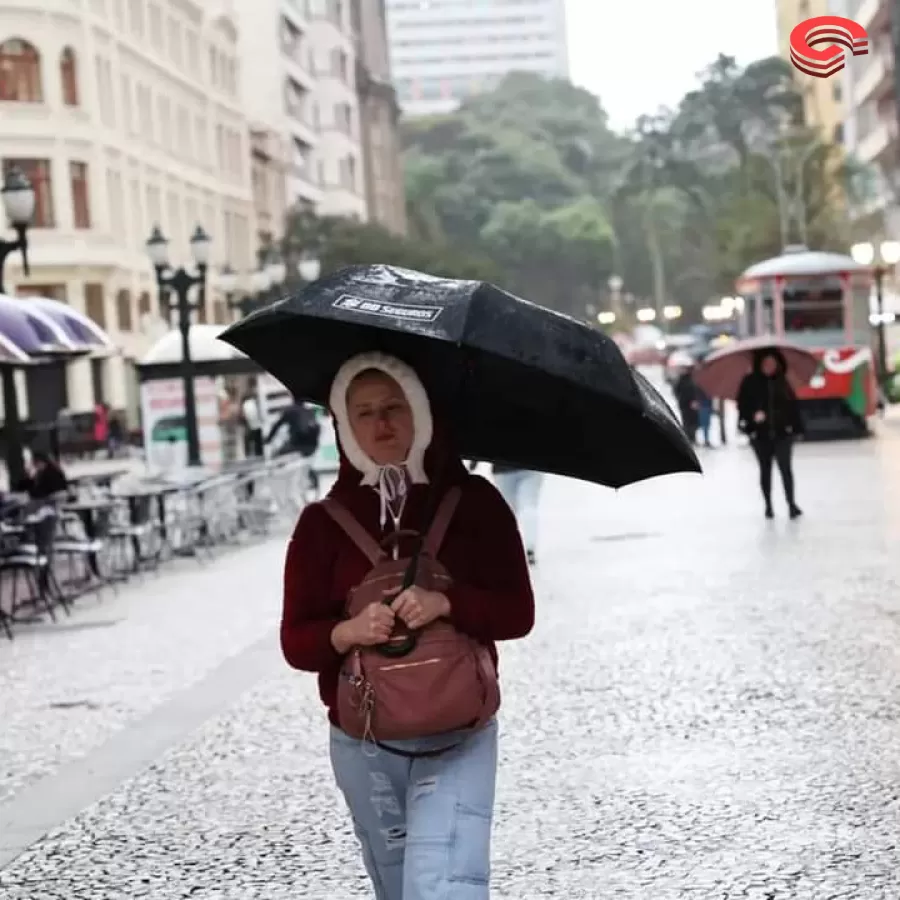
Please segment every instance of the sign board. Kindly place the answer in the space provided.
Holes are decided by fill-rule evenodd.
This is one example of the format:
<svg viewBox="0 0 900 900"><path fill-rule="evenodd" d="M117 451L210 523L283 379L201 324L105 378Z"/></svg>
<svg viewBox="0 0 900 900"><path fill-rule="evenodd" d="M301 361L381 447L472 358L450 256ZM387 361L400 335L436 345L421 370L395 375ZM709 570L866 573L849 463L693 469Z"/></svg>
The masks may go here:
<svg viewBox="0 0 900 900"><path fill-rule="evenodd" d="M183 382L180 378L145 381L141 385L141 413L145 453L148 466L153 469L168 470L187 467L188 459ZM222 435L219 417L219 387L216 379L211 377L195 377L194 384L201 458L202 465L217 469L223 465Z"/></svg>

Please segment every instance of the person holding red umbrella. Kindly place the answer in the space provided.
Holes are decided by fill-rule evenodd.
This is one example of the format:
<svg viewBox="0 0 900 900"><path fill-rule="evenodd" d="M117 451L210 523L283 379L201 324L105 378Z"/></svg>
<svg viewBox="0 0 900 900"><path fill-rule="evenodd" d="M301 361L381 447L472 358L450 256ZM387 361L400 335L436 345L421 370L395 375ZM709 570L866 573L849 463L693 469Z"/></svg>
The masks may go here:
<svg viewBox="0 0 900 900"><path fill-rule="evenodd" d="M752 371L744 377L740 384L737 399L740 430L748 435L759 465L760 484L765 504L765 515L768 520L774 518L771 494L773 462L777 465L782 481L791 520L803 515L795 500L795 485L792 466L792 451L794 440L803 434L803 424L796 396L786 376L787 365L784 355L776 348L757 350L754 355Z"/></svg>

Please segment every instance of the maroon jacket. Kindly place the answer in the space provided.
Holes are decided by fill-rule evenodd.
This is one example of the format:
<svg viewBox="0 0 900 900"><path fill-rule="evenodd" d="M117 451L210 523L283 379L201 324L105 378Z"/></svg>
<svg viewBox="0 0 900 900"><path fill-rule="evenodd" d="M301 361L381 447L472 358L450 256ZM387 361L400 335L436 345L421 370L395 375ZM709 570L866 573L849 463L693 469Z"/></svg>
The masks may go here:
<svg viewBox="0 0 900 900"><path fill-rule="evenodd" d="M455 581L448 594L452 610L452 621L459 630L486 643L496 661L495 641L521 638L530 632L534 623L534 601L526 559L515 518L497 490L483 478L468 473L457 456L447 454L442 465L431 447L424 458L431 485L412 485L400 525L404 529L426 530L436 505L433 498L442 496L453 484L461 485L462 495L438 557ZM288 546L285 566L281 645L287 663L297 669L318 673L320 695L329 711L329 719L336 724L335 699L341 659L331 643L331 631L343 618L347 592L361 582L372 565L319 504L312 504L303 510ZM341 469L330 495L342 503L374 537L380 536L378 495L374 489L360 484L361 476L341 455ZM401 556L411 552L401 541Z"/></svg>

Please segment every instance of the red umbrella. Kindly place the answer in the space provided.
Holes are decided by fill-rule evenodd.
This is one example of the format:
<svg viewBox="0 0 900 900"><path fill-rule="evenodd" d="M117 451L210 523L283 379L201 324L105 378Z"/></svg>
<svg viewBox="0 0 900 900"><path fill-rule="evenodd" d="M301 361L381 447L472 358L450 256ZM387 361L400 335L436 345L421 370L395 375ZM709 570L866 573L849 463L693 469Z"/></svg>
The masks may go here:
<svg viewBox="0 0 900 900"><path fill-rule="evenodd" d="M763 335L733 342L707 356L694 371L694 383L710 397L736 399L742 379L753 370L754 355L767 350L776 351L784 358L787 367L786 374L789 381L795 388L806 386L819 368L819 361L808 349L772 335Z"/></svg>

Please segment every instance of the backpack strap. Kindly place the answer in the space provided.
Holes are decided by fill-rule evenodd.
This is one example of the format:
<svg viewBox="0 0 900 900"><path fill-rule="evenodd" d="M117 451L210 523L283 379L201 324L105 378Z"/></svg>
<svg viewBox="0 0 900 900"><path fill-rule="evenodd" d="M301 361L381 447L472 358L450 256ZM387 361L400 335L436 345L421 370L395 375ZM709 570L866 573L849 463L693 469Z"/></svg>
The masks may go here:
<svg viewBox="0 0 900 900"><path fill-rule="evenodd" d="M434 518L424 540L423 551L434 560L437 556L461 497L461 490L460 486L454 486L445 494L439 505Z"/></svg>
<svg viewBox="0 0 900 900"><path fill-rule="evenodd" d="M368 533L354 516L341 504L330 496L319 501L330 516L374 566L385 558L385 552L375 539Z"/></svg>

